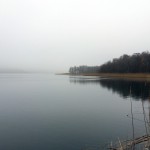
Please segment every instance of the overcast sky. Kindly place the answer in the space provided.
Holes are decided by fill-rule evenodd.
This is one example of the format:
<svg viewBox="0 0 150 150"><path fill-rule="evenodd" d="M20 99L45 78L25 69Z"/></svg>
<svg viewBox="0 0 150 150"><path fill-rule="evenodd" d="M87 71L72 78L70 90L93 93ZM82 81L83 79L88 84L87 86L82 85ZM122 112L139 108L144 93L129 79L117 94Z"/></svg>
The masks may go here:
<svg viewBox="0 0 150 150"><path fill-rule="evenodd" d="M0 68L34 69L45 69L58 72L67 71L70 66L79 65L100 65L105 62L121 55L125 53L128 54L150 50L150 0L0 0Z"/></svg>

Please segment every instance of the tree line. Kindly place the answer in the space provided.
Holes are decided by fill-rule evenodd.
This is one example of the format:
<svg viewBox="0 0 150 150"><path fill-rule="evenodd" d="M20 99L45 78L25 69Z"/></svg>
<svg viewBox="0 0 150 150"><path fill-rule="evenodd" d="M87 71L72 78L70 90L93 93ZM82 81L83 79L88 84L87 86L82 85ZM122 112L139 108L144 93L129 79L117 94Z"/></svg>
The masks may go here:
<svg viewBox="0 0 150 150"><path fill-rule="evenodd" d="M74 74L88 73L98 73L100 68L99 66L86 66L82 65L84 66L75 67L77 66L71 67L70 66L69 73Z"/></svg>
<svg viewBox="0 0 150 150"><path fill-rule="evenodd" d="M111 61L109 61L105 63L100 66L88 66L70 67L69 72L69 73L73 74L90 73L150 73L150 54L147 50L146 52L138 53L134 53L133 55L129 55L125 54L118 58L115 58Z"/></svg>

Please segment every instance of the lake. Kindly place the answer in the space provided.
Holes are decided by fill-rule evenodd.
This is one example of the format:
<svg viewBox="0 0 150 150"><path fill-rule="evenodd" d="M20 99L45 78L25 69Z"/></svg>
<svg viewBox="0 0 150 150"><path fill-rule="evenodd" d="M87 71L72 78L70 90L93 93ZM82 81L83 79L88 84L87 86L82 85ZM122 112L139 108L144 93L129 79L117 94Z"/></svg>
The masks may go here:
<svg viewBox="0 0 150 150"><path fill-rule="evenodd" d="M70 150L103 149L107 149L107 145L112 141L114 142L119 139L128 139L132 138L131 102L132 102L134 118L135 132L135 136L145 135L145 130L143 120L142 102L144 104L146 113L148 111L149 103L149 97L150 83L145 81L140 81L102 78L96 77L80 77L46 74L0 74L0 149L5 150Z"/></svg>

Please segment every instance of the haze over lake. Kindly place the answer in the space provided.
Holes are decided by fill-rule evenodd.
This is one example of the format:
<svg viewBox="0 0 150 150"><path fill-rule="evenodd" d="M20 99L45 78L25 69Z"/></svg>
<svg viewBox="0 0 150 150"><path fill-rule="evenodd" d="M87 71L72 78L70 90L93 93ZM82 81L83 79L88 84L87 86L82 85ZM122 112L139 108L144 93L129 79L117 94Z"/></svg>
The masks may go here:
<svg viewBox="0 0 150 150"><path fill-rule="evenodd" d="M130 113L130 98L133 103L133 111L136 118L143 120L141 105L141 100L144 99L144 104L148 104L149 91L149 83L141 81L115 80L109 79L101 79L97 77L80 77L58 76L51 74L0 74L0 142L0 149L9 150L14 150L18 149L25 150L41 150L45 149L56 150L79 150L94 146L104 148L111 140L116 141L118 136L122 139L131 137L132 132ZM144 126L142 121L135 120L135 125L136 135L142 135L145 133ZM133 93L130 97L129 90L130 85L132 87ZM139 93L144 86L147 92L143 92Z"/></svg>
<svg viewBox="0 0 150 150"><path fill-rule="evenodd" d="M93 1L89 0L22 0L1 0L0 4L0 68L25 70L44 70L54 72L67 72L70 66L88 65L89 66L97 65L99 66L108 61L118 57L124 54L130 55L134 53L139 53L145 51L150 50L150 41L149 43L150 35L150 8L149 10L150 1L148 0L97 0Z"/></svg>

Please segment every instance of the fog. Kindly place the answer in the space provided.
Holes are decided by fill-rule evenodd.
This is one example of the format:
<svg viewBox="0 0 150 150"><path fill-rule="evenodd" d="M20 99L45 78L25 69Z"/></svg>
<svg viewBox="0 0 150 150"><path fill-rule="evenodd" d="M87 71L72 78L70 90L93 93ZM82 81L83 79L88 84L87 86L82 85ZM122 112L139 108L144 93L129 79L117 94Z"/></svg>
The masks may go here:
<svg viewBox="0 0 150 150"><path fill-rule="evenodd" d="M46 70L56 72L66 72L70 66L79 65L100 65L107 61L119 56L125 53L128 54L150 50L150 8L149 10L150 0L74 0L1 0L0 3L0 69L5 68L29 70Z"/></svg>

